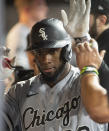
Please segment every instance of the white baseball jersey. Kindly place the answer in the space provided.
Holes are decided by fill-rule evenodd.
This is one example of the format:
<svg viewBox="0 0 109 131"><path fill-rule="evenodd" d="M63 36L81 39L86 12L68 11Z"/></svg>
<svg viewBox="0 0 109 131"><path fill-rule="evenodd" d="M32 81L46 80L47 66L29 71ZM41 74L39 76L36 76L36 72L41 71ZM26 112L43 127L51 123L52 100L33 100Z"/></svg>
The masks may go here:
<svg viewBox="0 0 109 131"><path fill-rule="evenodd" d="M6 100L9 105L11 105L6 109L10 109L9 114L9 115L12 120L14 124L14 126L17 126L19 120L21 121L22 131L107 131L107 124L99 124L95 122L90 118L83 105L81 101L80 90L79 72L78 68L72 67L70 71L66 77L57 83L54 87L50 87L40 79L40 75L33 77L30 79L26 81L20 82L13 88L11 88L11 89L6 96Z"/></svg>

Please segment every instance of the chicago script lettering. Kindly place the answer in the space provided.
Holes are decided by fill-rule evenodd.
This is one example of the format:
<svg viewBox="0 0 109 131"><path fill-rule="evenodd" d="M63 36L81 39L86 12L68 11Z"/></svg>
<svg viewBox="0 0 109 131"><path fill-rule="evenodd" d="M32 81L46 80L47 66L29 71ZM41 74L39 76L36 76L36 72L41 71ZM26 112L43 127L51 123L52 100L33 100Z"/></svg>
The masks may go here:
<svg viewBox="0 0 109 131"><path fill-rule="evenodd" d="M70 113L72 109L77 109L78 106L79 108L80 97L81 96L77 97L74 97L71 102L71 104L69 101L64 104L63 107L58 108L56 111L51 110L48 112L46 114L44 109L43 112L41 116L39 114L39 110L35 110L33 107L29 107L26 109L25 110L23 114L23 120L25 129L30 129L28 128L42 125L45 125L47 121L48 122L51 121L55 119L58 119L63 118L63 124L64 126L68 126L69 123ZM29 122L27 126L26 120L26 116L28 116L31 115L32 119L31 118Z"/></svg>

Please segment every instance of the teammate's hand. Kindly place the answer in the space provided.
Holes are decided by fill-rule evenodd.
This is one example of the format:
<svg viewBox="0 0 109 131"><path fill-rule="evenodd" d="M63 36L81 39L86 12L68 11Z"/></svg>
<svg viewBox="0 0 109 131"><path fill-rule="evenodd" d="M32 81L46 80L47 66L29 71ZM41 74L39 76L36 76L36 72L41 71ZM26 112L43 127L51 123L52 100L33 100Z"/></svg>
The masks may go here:
<svg viewBox="0 0 109 131"><path fill-rule="evenodd" d="M90 0L70 0L70 7L69 18L67 15L65 11L63 10L61 10L61 13L64 26L66 30L72 37L72 38L79 37L87 36L89 31L89 24L90 12L90 8L91 4Z"/></svg>
<svg viewBox="0 0 109 131"><path fill-rule="evenodd" d="M8 55L10 50L8 48L4 47L0 47L0 80L3 80L11 75L14 70L12 69L10 65L14 63L15 61L15 59L14 58L10 60L8 59Z"/></svg>
<svg viewBox="0 0 109 131"><path fill-rule="evenodd" d="M91 47L89 43L85 42L86 43L81 43L81 44L75 47L75 51L76 55L77 64L80 70L84 67L87 66L93 66L97 68L98 70L100 66L104 57L105 51L106 50L103 50L99 53L97 49L92 47Z"/></svg>

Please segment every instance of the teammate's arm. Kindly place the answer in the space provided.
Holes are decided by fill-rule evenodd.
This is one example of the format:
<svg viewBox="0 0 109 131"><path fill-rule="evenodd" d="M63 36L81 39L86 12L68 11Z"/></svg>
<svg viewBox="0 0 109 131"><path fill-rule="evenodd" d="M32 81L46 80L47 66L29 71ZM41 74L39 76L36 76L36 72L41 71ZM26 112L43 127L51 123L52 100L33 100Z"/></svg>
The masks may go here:
<svg viewBox="0 0 109 131"><path fill-rule="evenodd" d="M93 120L94 120L101 123L104 122L109 122L109 106L107 94L106 88L105 90L99 83L99 78L96 72L95 73L93 69L91 72L90 68L88 72L88 69L85 73L81 73L81 93L83 104L84 104L87 111ZM81 44L75 48L76 55L78 67L79 67L81 71L83 68L84 67L88 66L89 67L95 67L95 69L99 69L100 66L102 62L104 55L104 51L100 52L100 55L97 49L93 48L90 47L89 44L85 43L86 44Z"/></svg>

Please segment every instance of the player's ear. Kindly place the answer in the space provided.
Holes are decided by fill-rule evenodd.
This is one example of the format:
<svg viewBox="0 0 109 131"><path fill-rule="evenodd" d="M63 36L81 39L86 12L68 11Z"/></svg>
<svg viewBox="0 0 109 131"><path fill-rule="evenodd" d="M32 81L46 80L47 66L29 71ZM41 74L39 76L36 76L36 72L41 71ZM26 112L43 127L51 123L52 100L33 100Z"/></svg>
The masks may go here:
<svg viewBox="0 0 109 131"><path fill-rule="evenodd" d="M106 15L100 15L99 18L101 24L105 25L107 20L107 19Z"/></svg>

